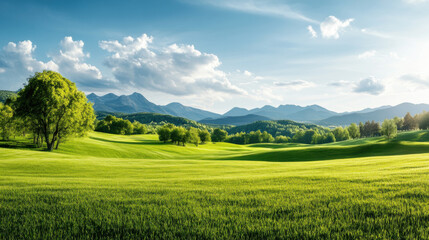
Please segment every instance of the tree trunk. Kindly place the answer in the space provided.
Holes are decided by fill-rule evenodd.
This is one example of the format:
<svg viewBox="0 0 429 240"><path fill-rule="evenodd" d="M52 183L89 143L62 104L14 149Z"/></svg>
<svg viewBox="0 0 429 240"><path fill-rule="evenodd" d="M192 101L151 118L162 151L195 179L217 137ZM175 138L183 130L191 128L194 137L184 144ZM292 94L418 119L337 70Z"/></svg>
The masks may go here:
<svg viewBox="0 0 429 240"><path fill-rule="evenodd" d="M58 137L58 140L57 140L55 149L59 149L58 148L60 141L60 139L62 138Z"/></svg>

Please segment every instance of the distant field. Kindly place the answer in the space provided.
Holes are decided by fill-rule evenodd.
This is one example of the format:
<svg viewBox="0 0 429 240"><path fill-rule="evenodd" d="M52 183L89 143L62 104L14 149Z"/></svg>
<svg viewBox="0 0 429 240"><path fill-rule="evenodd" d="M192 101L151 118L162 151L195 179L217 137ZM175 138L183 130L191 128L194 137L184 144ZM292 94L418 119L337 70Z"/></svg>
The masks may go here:
<svg viewBox="0 0 429 240"><path fill-rule="evenodd" d="M156 238L211 239L249 238L258 239L288 238L295 239L429 239L429 131L418 131L409 133L401 133L395 141L387 142L382 138L363 139L323 145L280 144L258 144L245 146L221 143L182 147L169 144L161 144L154 135L121 136L92 132L88 138L70 140L53 153L23 147L23 143L0 143L0 200L0 239L119 239L152 239Z"/></svg>

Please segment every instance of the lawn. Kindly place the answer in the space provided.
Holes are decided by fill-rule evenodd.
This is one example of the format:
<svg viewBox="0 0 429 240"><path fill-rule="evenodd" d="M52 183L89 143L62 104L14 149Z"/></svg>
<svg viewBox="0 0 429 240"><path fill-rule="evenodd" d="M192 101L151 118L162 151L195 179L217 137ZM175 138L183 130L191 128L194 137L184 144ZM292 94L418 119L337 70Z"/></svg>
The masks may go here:
<svg viewBox="0 0 429 240"><path fill-rule="evenodd" d="M184 147L161 143L152 135L119 136L101 133L91 133L89 137L69 140L53 153L25 147L17 142L2 143L0 150L0 239L119 239L170 239L174 238L191 239L279 239L429 239L429 151L428 132L418 131L409 133L401 133L396 140L388 142L382 138L363 139L323 145L271 144L259 144L244 146L225 143L205 144L198 147L191 145Z"/></svg>

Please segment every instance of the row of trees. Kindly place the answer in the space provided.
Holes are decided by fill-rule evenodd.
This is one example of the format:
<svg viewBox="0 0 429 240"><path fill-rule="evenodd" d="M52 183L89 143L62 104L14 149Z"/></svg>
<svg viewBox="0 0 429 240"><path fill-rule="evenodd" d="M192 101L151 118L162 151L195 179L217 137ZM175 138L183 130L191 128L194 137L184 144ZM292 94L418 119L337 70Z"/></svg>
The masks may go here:
<svg viewBox="0 0 429 240"><path fill-rule="evenodd" d="M169 123L157 129L157 133L159 137L159 140L165 143L170 141L178 145L182 144L184 147L186 143L192 143L197 146L201 143L212 142L211 135L207 130L203 130L191 127L188 128L178 127L173 124Z"/></svg>
<svg viewBox="0 0 429 240"><path fill-rule="evenodd" d="M71 136L81 136L93 129L95 117L94 111L91 103L89 103L84 93L78 90L75 84L58 73L51 71L44 71L29 78L23 89L19 91L16 98L9 98L4 105L0 104L0 126L2 138L6 140L15 134L24 135L28 132L32 133L34 143L40 146L45 142L48 150L51 151L59 146L60 142Z"/></svg>
<svg viewBox="0 0 429 240"><path fill-rule="evenodd" d="M125 120L111 115L107 115L104 119L96 123L95 131L117 134L127 135L136 134L144 134L148 133L148 129L146 125L141 123L135 120L132 124L129 120Z"/></svg>

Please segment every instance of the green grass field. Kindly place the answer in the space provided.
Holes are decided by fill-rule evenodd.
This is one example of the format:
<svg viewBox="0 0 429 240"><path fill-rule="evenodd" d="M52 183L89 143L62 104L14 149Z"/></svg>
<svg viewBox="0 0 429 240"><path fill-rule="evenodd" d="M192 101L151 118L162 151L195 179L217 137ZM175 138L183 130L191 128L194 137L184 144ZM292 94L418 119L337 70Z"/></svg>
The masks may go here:
<svg viewBox="0 0 429 240"><path fill-rule="evenodd" d="M229 239L233 238L248 239L429 239L429 132L419 131L400 134L395 141L387 142L382 138L361 139L325 145L273 144L259 144L244 146L221 143L182 147L169 144L162 144L152 135L120 136L92 132L88 138L70 140L53 153L27 148L20 142L1 143L0 154L0 239L160 239Z"/></svg>

